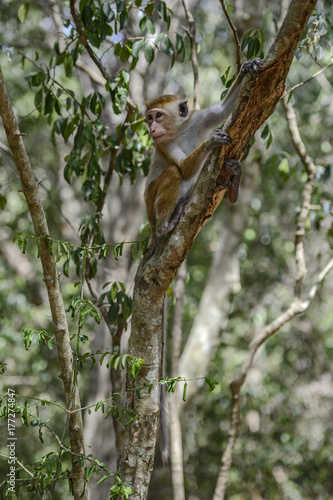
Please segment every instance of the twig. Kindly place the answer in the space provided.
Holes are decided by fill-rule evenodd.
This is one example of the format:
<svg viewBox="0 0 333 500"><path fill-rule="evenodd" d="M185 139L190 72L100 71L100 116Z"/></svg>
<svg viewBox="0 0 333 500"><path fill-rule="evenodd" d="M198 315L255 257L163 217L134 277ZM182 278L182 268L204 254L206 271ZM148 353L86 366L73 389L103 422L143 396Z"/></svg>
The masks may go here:
<svg viewBox="0 0 333 500"><path fill-rule="evenodd" d="M295 85L289 89L285 91L284 96L283 94L282 99L287 95L299 87L304 85L308 83L314 79L318 76L323 72L329 68L333 66L333 63L330 64L324 67L308 79Z"/></svg>
<svg viewBox="0 0 333 500"><path fill-rule="evenodd" d="M233 33L235 39L237 51L237 71L239 72L241 68L241 47L239 39L236 28L232 22L224 3L224 0L220 0L221 5L228 22L231 29Z"/></svg>
<svg viewBox="0 0 333 500"><path fill-rule="evenodd" d="M75 0L70 0L70 9L73 20L81 41L86 49L89 55L93 61L99 69L103 76L107 80L111 76L101 61L96 55L90 46L84 34L79 22L75 9Z"/></svg>
<svg viewBox="0 0 333 500"><path fill-rule="evenodd" d="M126 117L122 126L117 136L116 141L117 146L112 149L109 160L109 164L107 172L105 177L103 189L101 199L97 206L97 212L102 212L104 206L105 200L112 177L115 165L116 158L118 154L119 147L125 134L127 128L131 118L137 109L130 99L128 99L127 103L129 107Z"/></svg>
<svg viewBox="0 0 333 500"><path fill-rule="evenodd" d="M99 297L97 289L93 279L89 278L86 273L85 281L86 280L88 287L90 293L94 300L97 305L99 304ZM98 307L99 310L105 322L105 324L109 331L111 339L112 339L112 328L107 316L107 312L104 307Z"/></svg>
<svg viewBox="0 0 333 500"><path fill-rule="evenodd" d="M297 278L295 288L295 296L300 297L303 285L303 281L306 274L306 266L304 256L303 237L305 233L305 226L311 201L311 197L316 174L316 167L313 161L307 152L299 132L295 111L291 103L288 103L288 99L285 95L282 99L282 103L285 113L292 142L296 151L299 156L307 174L308 178L303 191L303 197L301 210L299 215L295 237L295 251L297 271Z"/></svg>
<svg viewBox="0 0 333 500"><path fill-rule="evenodd" d="M90 66L86 65L82 60L78 59L76 62L76 67L77 67L88 75L93 82L104 87L105 87L106 79L93 70Z"/></svg>
<svg viewBox="0 0 333 500"><path fill-rule="evenodd" d="M183 5L189 26L189 30L183 26L183 28L187 33L189 37L191 46L191 53L192 65L194 81L194 109L200 109L199 96L199 77L198 64L196 44L196 24L192 14L189 7L188 0L182 0Z"/></svg>
<svg viewBox="0 0 333 500"><path fill-rule="evenodd" d="M33 477L33 473L30 471L15 457L15 460L19 465L26 473L32 477ZM5 454L0 453L0 457L3 458L7 459L8 461L8 455L3 455Z"/></svg>

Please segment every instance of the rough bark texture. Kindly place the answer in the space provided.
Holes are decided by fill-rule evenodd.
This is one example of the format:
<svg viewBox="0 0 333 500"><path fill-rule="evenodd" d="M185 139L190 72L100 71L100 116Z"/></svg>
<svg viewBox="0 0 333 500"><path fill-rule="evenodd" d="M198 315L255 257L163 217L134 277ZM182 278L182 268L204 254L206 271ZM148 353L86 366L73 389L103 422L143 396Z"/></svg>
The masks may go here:
<svg viewBox="0 0 333 500"><path fill-rule="evenodd" d="M136 276L133 307L132 332L129 347L130 354L142 357L146 361L135 383L139 384L157 382L160 377L162 310L163 296L190 248L197 234L206 221L213 213L224 196L226 189L216 187L216 179L219 175L227 187L229 181L228 174L223 168L223 162L225 158L241 159L250 140L256 131L273 112L283 92L286 78L295 51L307 21L315 4L315 0L293 0L281 29L269 52L259 76L253 79L248 77L242 86L241 95L227 126L227 131L233 139L232 145L222 149L220 160L215 153L209 158L185 209L184 215L171 235L163 238L153 254L152 249L145 254L141 262ZM134 391L128 391L129 404L138 414L138 419L134 424L126 428L123 458L120 467L120 475L125 484L133 489L133 499L146 499L153 464L159 409L159 387L155 385L153 391L142 390L139 399ZM128 379L128 389L133 389L133 382Z"/></svg>
<svg viewBox="0 0 333 500"><path fill-rule="evenodd" d="M63 382L67 409L72 411L81 407L78 389L74 382L73 356L71 347L65 310L60 289L58 275L53 254L49 254L47 238L41 240L41 251L40 256L43 269L44 279L47 289L55 334L61 372L60 377ZM36 236L41 237L49 233L44 211L39 197L38 188L24 145L23 140L8 97L2 73L0 67L0 113L7 138L22 184L22 191L26 199L33 223ZM83 429L81 412L69 413L69 429L72 454L72 474L74 494L74 498L78 500L87 498L85 483L85 466L80 465L77 456L84 453Z"/></svg>

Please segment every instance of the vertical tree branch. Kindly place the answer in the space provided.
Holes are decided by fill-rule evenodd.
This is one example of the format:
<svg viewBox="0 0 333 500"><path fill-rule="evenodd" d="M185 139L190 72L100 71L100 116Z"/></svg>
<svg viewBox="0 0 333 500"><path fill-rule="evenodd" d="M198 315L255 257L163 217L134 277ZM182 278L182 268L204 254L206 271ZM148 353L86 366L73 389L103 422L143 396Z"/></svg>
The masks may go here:
<svg viewBox="0 0 333 500"><path fill-rule="evenodd" d="M75 0L70 0L70 9L73 20L81 41L88 53L90 57L99 69L101 73L106 80L111 76L101 61L96 55L90 46L84 34L75 10Z"/></svg>
<svg viewBox="0 0 333 500"><path fill-rule="evenodd" d="M173 492L174 498L178 500L185 500L182 440L181 426L179 414L179 403L175 394L171 394L169 399L170 417L170 434L172 437L170 444L171 456L171 465ZM181 350L183 315L183 306L186 283L187 268L185 260L179 270L176 283L174 290L176 301L174 309L174 313L172 329L171 346L171 376L176 378L179 374L179 362Z"/></svg>
<svg viewBox="0 0 333 500"><path fill-rule="evenodd" d="M79 410L81 406L77 383L74 379L74 364L66 316L60 288L57 270L53 254L49 254L48 241L44 236L49 234L46 218L39 196L37 184L30 164L19 128L12 109L3 78L2 72L0 67L0 112L7 138L22 184L22 191L25 196L34 227L36 236L41 238L41 251L40 255L51 311L59 359L61 373L60 377L64 385L66 405L69 413L69 428L72 456L72 475L74 496L75 500L87 499L84 462L78 459L79 455L84 455L84 446L82 416Z"/></svg>
<svg viewBox="0 0 333 500"><path fill-rule="evenodd" d="M199 77L198 64L196 44L196 24L192 14L189 7L188 0L182 0L186 16L189 26L189 30L184 28L190 38L191 52L192 65L194 80L194 109L200 109L199 94Z"/></svg>
<svg viewBox="0 0 333 500"><path fill-rule="evenodd" d="M239 39L236 28L232 22L224 2L224 0L220 0L221 5L224 13L226 17L235 39L237 55L237 72L239 72L241 68L241 47Z"/></svg>
<svg viewBox="0 0 333 500"><path fill-rule="evenodd" d="M308 178L303 191L303 200L300 213L298 219L297 227L295 235L295 248L296 256L297 278L295 294L300 296L303 281L306 274L306 266L304 256L303 238L305 233L305 227L311 201L311 197L316 174L316 167L313 161L307 152L304 144L301 138L297 124L296 113L291 103L288 103L288 96L282 96L282 103L286 117L289 131L295 150L299 156L307 174Z"/></svg>

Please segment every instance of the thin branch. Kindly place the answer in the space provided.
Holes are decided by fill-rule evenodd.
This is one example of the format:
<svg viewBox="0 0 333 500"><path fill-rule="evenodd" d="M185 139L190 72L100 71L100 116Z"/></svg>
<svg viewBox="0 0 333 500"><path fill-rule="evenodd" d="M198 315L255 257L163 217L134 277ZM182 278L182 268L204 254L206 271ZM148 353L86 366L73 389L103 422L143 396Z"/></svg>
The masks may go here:
<svg viewBox="0 0 333 500"><path fill-rule="evenodd" d="M56 0L49 0L50 8L52 17L56 28L57 34L57 39L59 44L59 48L61 52L64 51L66 45L65 40L64 29L63 22L59 6Z"/></svg>
<svg viewBox="0 0 333 500"><path fill-rule="evenodd" d="M181 425L180 421L178 400L175 394L170 394L169 400L170 416L170 434L172 437L170 445L171 457L171 468L173 492L173 496L178 500L185 500L182 439ZM179 363L182 337L183 315L184 310L183 306L186 284L187 268L185 260L179 270L174 290L174 293L176 301L174 311L172 330L172 343L171 376L176 377L179 371Z"/></svg>
<svg viewBox="0 0 333 500"><path fill-rule="evenodd" d="M199 78L198 63L196 43L196 24L192 14L189 7L188 0L182 0L183 5L189 26L189 30L183 26L183 28L187 33L190 40L192 65L194 81L194 109L200 109L199 96Z"/></svg>
<svg viewBox="0 0 333 500"><path fill-rule="evenodd" d="M235 40L237 52L237 72L239 72L241 68L241 47L239 39L236 28L232 22L226 7L225 6L224 0L220 0L221 5L228 22L231 29L233 33Z"/></svg>
<svg viewBox="0 0 333 500"><path fill-rule="evenodd" d="M77 16L75 9L75 0L70 0L70 9L73 20L81 41L93 61L99 69L101 73L106 80L111 76L101 61L96 55L90 46L84 34Z"/></svg>
<svg viewBox="0 0 333 500"><path fill-rule="evenodd" d="M88 287L90 293L102 316L109 331L111 339L112 339L112 328L107 316L107 311L104 306L99 306L99 295L94 280L90 278L89 278L86 273L85 281L86 280ZM113 348L111 345L111 349Z"/></svg>
<svg viewBox="0 0 333 500"><path fill-rule="evenodd" d="M91 119L91 118L85 107L78 100L73 97L73 93L66 88L57 80L52 76L51 75L51 71L49 71L48 74L49 79L51 80L53 84L57 85L63 92L69 96L78 107L85 116L89 119ZM40 66L32 59L25 54L26 53L20 52L16 52L23 57L31 63L37 69L42 72L45 73L44 69ZM35 107L29 114L22 117L20 118L26 118L30 116L37 108ZM55 67L51 67L50 70L55 69ZM49 87L48 92L49 90L52 87Z"/></svg>
<svg viewBox="0 0 333 500"><path fill-rule="evenodd" d="M333 66L333 63L330 64L324 67L308 79L295 85L289 89L285 91L284 95L281 97L283 98L287 95L292 92L296 89L308 83L314 79L329 68Z"/></svg>
<svg viewBox="0 0 333 500"><path fill-rule="evenodd" d="M112 149L109 160L109 164L107 172L105 176L103 189L101 198L97 206L97 212L102 212L105 202L106 197L111 181L115 166L116 159L119 151L119 147L122 141L131 118L135 112L136 108L134 104L129 100L127 100L129 108L123 124L117 136L116 141L117 146Z"/></svg>
<svg viewBox="0 0 333 500"><path fill-rule="evenodd" d="M33 477L33 473L30 471L15 457L15 460L19 465L26 473L32 477ZM5 459L8 460L9 456L4 454L0 453L0 457Z"/></svg>
<svg viewBox="0 0 333 500"><path fill-rule="evenodd" d="M303 239L305 232L306 221L308 216L311 199L316 173L316 167L313 161L307 152L299 132L295 110L290 102L289 104L286 96L282 98L282 103L285 113L292 142L296 151L299 156L307 174L308 178L303 191L303 197L301 209L298 220L295 236L295 252L297 271L297 278L295 288L295 296L300 297L303 285L303 281L306 274L306 267L304 255Z"/></svg>
<svg viewBox="0 0 333 500"><path fill-rule="evenodd" d="M102 76L101 76L96 72L89 66L85 64L82 60L78 59L76 62L76 67L78 68L87 74L93 82L104 87L105 87L106 79Z"/></svg>
<svg viewBox="0 0 333 500"><path fill-rule="evenodd" d="M2 150L6 153L8 154L13 158L12 152L11 151L9 147L4 144L0 142L0 150Z"/></svg>
<svg viewBox="0 0 333 500"><path fill-rule="evenodd" d="M129 109L127 113L126 117L120 130L117 136L116 143L118 147L112 149L110 155L108 168L107 172L105 176L103 190L101 199L97 207L97 212L102 212L105 202L106 197L113 174L115 165L116 158L119 152L119 147L124 136L126 129L127 128L135 123L139 123L144 121L144 118L140 119L135 122L131 123L130 120L136 110L136 106L128 96L127 100L127 104ZM89 66L85 65L82 61L78 60L76 64L77 67L88 74L92 81L102 86L105 86L105 79L92 70Z"/></svg>

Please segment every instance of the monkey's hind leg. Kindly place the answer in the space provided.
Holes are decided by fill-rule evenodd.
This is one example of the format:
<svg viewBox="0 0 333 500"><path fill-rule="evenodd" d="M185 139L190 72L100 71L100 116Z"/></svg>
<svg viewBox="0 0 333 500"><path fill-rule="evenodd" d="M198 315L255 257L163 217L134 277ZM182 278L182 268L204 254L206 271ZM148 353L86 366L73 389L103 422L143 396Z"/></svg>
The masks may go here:
<svg viewBox="0 0 333 500"><path fill-rule="evenodd" d="M176 224L171 219L178 203L180 186L181 176L180 169L176 166L170 164L162 173L156 181L158 184L158 188L155 199L154 208L156 219L156 237L159 238L173 230Z"/></svg>
<svg viewBox="0 0 333 500"><path fill-rule="evenodd" d="M229 159L225 161L225 165L227 169L231 175L227 184L224 183L226 182L223 175L220 174L217 179L217 185L223 187L228 188L227 195L231 203L235 203L238 199L238 193L243 171L242 164L238 161L234 159Z"/></svg>
<svg viewBox="0 0 333 500"><path fill-rule="evenodd" d="M230 185L228 191L228 197L230 202L233 203L237 202L238 198L239 188L243 172L242 164L238 161L234 159L230 159L225 162L225 163L228 169L234 174L232 178L231 179Z"/></svg>
<svg viewBox="0 0 333 500"><path fill-rule="evenodd" d="M169 221L169 230L170 232L174 229L178 222L184 210L184 208L189 197L190 196L186 196L186 197L181 198L178 203Z"/></svg>

